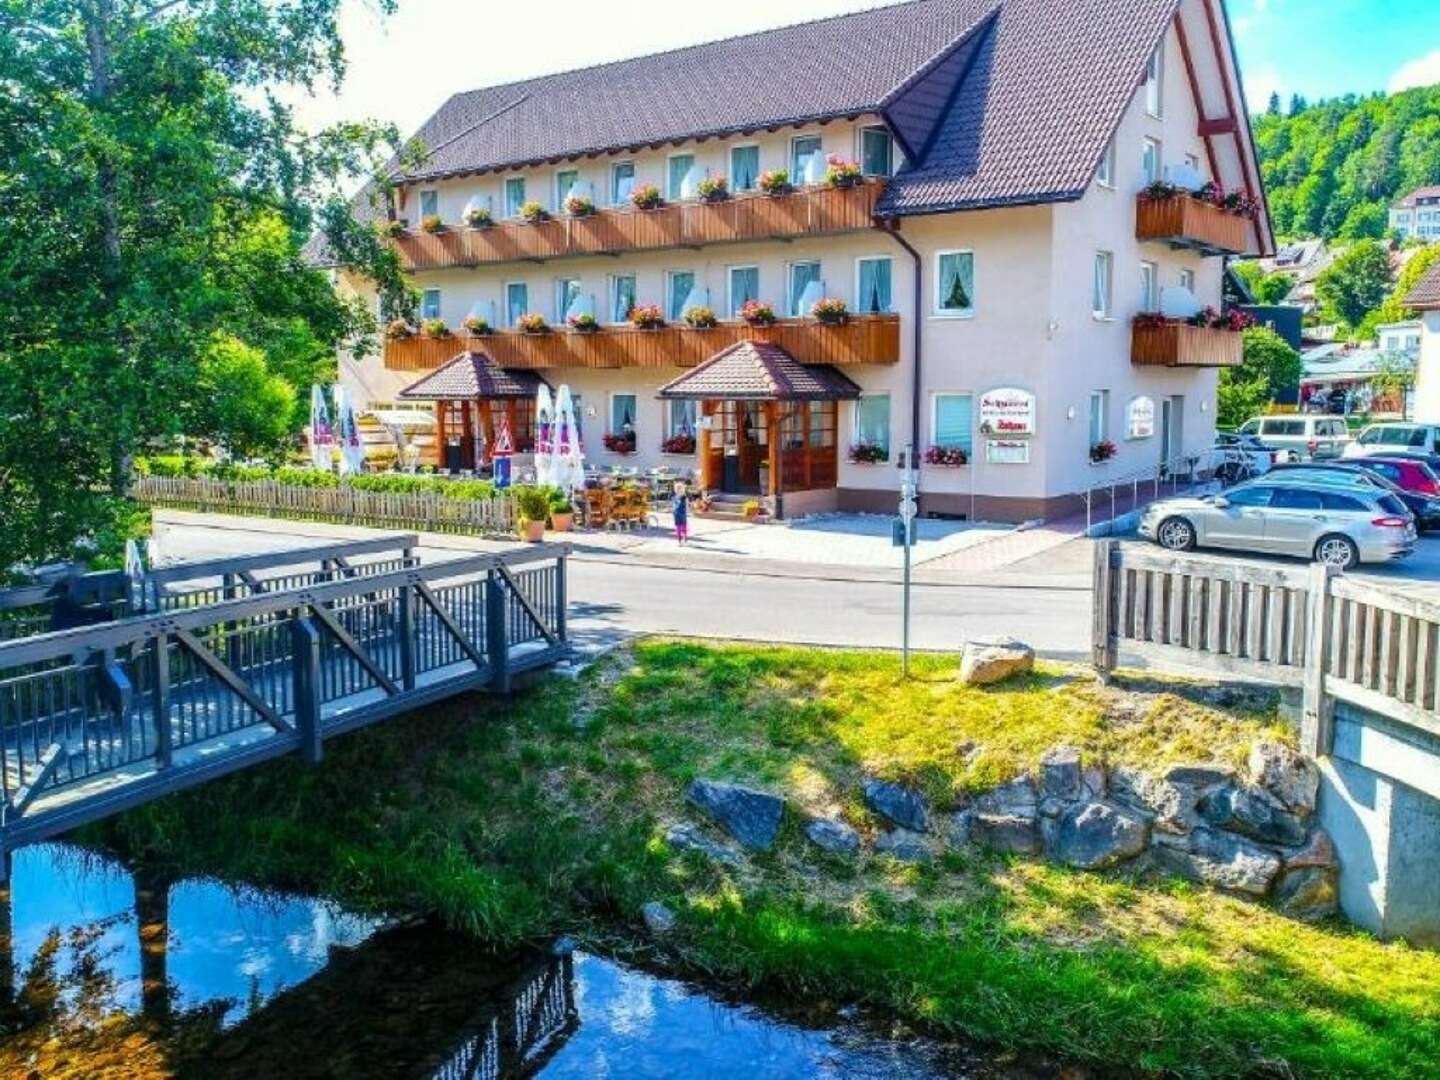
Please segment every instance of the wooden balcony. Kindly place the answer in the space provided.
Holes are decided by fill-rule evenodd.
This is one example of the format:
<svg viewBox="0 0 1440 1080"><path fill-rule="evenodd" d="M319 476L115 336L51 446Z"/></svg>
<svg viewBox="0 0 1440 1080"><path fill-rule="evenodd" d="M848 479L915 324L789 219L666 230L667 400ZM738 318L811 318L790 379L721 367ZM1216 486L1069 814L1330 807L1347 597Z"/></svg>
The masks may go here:
<svg viewBox="0 0 1440 1080"><path fill-rule="evenodd" d="M395 371L430 371L469 347L486 353L502 368L568 368L691 367L727 347L745 339L778 343L802 363L847 365L867 363L894 364L900 357L900 321L897 314L854 316L842 325L824 325L812 319L788 319L764 328L728 322L707 330L675 325L646 331L630 327L605 327L587 334L564 329L536 335L503 330L478 338L462 332L438 339L419 336L385 342L384 366Z"/></svg>
<svg viewBox="0 0 1440 1080"><path fill-rule="evenodd" d="M751 192L716 203L693 201L670 203L653 210L603 209L583 218L560 216L534 224L507 220L479 230L455 224L438 233L410 232L394 240L406 271L472 267L516 261L538 261L588 255L615 255L629 251L666 249L856 231L870 228L873 210L884 185L882 181L868 181L849 189L807 188L780 197Z"/></svg>
<svg viewBox="0 0 1440 1080"><path fill-rule="evenodd" d="M1247 217L1230 212L1188 195L1179 194L1159 199L1141 197L1137 199L1136 234L1138 239L1166 242L1175 248L1194 250L1206 255L1240 255L1251 249L1253 223Z"/></svg>
<svg viewBox="0 0 1440 1080"><path fill-rule="evenodd" d="M1132 328L1132 362L1137 365L1148 366L1207 368L1233 367L1241 364L1243 353L1243 334L1235 331L1194 326L1181 322L1170 322L1153 326L1137 325Z"/></svg>

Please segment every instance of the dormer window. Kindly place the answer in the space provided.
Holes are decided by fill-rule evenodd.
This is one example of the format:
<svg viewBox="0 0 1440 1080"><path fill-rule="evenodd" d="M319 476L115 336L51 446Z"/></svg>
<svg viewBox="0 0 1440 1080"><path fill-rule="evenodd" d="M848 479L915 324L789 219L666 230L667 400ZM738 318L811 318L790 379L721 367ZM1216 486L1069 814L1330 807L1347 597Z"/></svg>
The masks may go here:
<svg viewBox="0 0 1440 1080"><path fill-rule="evenodd" d="M863 172L867 176L886 177L892 175L894 168L893 140L888 130L880 125L860 129L860 150L859 157Z"/></svg>

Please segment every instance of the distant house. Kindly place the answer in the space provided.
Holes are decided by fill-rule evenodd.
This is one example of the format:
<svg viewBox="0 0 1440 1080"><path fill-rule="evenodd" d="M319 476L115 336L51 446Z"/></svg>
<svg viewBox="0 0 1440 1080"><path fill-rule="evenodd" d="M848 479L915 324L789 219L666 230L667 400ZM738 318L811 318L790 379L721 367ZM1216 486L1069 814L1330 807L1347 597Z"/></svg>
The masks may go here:
<svg viewBox="0 0 1440 1080"><path fill-rule="evenodd" d="M1338 250L1330 248L1323 239L1308 239L1287 244L1278 250L1273 257L1259 260L1259 264L1264 274L1285 273L1294 277L1296 283L1286 298L1287 303L1299 306L1304 314L1317 310L1314 287L1316 278L1333 262Z"/></svg>
<svg viewBox="0 0 1440 1080"><path fill-rule="evenodd" d="M1399 365L1413 367L1415 360L1402 353L1370 348L1346 346L1332 343L1311 348L1302 353L1302 374L1300 382L1300 399L1302 410L1390 417L1404 416L1408 410L1403 395L1376 385L1376 376Z"/></svg>
<svg viewBox="0 0 1440 1080"><path fill-rule="evenodd" d="M1402 353L1414 357L1418 357L1421 341L1422 319L1404 321L1376 325L1376 346L1383 351Z"/></svg>
<svg viewBox="0 0 1440 1080"><path fill-rule="evenodd" d="M1414 309L1418 312L1421 326L1415 395L1416 418L1426 422L1440 422L1440 263L1431 267L1416 283L1404 301L1406 307Z"/></svg>
<svg viewBox="0 0 1440 1080"><path fill-rule="evenodd" d="M1389 210L1389 226L1403 239L1418 237L1427 241L1440 239L1440 185L1432 185L1415 189L1392 205Z"/></svg>

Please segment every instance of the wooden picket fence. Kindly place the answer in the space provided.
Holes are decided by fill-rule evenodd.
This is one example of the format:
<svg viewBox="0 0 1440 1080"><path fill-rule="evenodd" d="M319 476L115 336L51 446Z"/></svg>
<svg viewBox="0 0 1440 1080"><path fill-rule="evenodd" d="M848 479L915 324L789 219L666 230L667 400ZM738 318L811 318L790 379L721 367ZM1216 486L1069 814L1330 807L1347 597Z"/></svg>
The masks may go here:
<svg viewBox="0 0 1440 1080"><path fill-rule="evenodd" d="M286 485L272 480L252 481L229 481L208 477L168 477L146 476L138 479L132 492L136 498L149 505L191 510L388 527L401 527L423 531L486 534L514 534L518 520L514 498L506 493L487 499L454 499L431 493L388 493L359 490L344 484L333 488Z"/></svg>

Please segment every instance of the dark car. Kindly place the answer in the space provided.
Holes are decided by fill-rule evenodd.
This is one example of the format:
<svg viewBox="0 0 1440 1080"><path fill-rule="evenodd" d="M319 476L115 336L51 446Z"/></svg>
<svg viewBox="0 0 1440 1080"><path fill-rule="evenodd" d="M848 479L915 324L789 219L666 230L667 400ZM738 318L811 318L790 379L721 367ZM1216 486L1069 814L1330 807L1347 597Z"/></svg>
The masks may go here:
<svg viewBox="0 0 1440 1080"><path fill-rule="evenodd" d="M1353 459L1355 465L1385 477L1406 491L1430 497L1440 496L1440 477L1427 462L1413 459L1377 455L1369 457Z"/></svg>
<svg viewBox="0 0 1440 1080"><path fill-rule="evenodd" d="M1343 462L1284 464L1275 466L1269 475L1274 477L1323 482L1327 480L1338 483L1359 483L1376 486L1398 497L1414 517L1418 528L1425 532L1440 530L1440 499L1404 488L1378 470L1366 467L1363 461L1351 459Z"/></svg>
<svg viewBox="0 0 1440 1080"><path fill-rule="evenodd" d="M1421 463L1427 466L1440 477L1440 454L1423 451L1395 450L1375 455L1378 459L1390 461L1408 461Z"/></svg>

